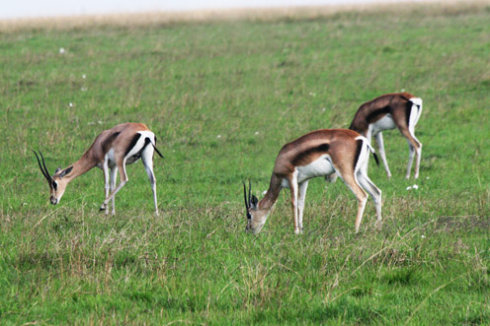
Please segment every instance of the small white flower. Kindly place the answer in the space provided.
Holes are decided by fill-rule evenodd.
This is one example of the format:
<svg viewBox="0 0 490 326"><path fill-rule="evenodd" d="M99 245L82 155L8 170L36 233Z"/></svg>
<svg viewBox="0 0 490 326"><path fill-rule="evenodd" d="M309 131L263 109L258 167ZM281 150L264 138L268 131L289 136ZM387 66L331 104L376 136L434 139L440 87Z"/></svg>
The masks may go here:
<svg viewBox="0 0 490 326"><path fill-rule="evenodd" d="M326 108L322 108L321 111L324 112L326 111Z"/></svg>
<svg viewBox="0 0 490 326"><path fill-rule="evenodd" d="M73 103L71 101L69 104L69 107L73 107Z"/></svg>
<svg viewBox="0 0 490 326"><path fill-rule="evenodd" d="M421 235L421 238L424 239L427 237L425 235Z"/></svg>
<svg viewBox="0 0 490 326"><path fill-rule="evenodd" d="M426 177L427 180L431 178L430 177Z"/></svg>
<svg viewBox="0 0 490 326"><path fill-rule="evenodd" d="M82 74L82 79L86 79L86 74Z"/></svg>
<svg viewBox="0 0 490 326"><path fill-rule="evenodd" d="M413 189L418 189L419 188L418 185L414 184L413 187Z"/></svg>
<svg viewBox="0 0 490 326"><path fill-rule="evenodd" d="M315 95L317 94L313 92L309 92L309 95L313 97L317 96Z"/></svg>
<svg viewBox="0 0 490 326"><path fill-rule="evenodd" d="M405 92L405 89L403 88L399 91L404 92Z"/></svg>
<svg viewBox="0 0 490 326"><path fill-rule="evenodd" d="M218 139L223 137L221 136L223 135L218 134L220 135L217 135L217 137Z"/></svg>
<svg viewBox="0 0 490 326"><path fill-rule="evenodd" d="M60 54L64 54L65 53L65 49L64 48L60 48L59 51Z"/></svg>
<svg viewBox="0 0 490 326"><path fill-rule="evenodd" d="M262 195L265 195L267 192L267 190L264 190L262 193Z"/></svg>
<svg viewBox="0 0 490 326"><path fill-rule="evenodd" d="M259 135L259 132L257 131L253 134L258 135Z"/></svg>
<svg viewBox="0 0 490 326"><path fill-rule="evenodd" d="M81 87L81 91L84 92L88 90L88 88L86 87Z"/></svg>
<svg viewBox="0 0 490 326"><path fill-rule="evenodd" d="M412 186L409 186L405 189L408 191L412 189Z"/></svg>

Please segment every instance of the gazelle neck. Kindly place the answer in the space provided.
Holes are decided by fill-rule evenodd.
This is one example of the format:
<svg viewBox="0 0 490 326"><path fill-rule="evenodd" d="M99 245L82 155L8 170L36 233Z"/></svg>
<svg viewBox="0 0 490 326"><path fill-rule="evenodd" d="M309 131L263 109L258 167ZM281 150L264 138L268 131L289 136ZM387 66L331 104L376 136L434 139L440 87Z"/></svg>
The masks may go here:
<svg viewBox="0 0 490 326"><path fill-rule="evenodd" d="M258 205L258 209L263 210L270 210L276 202L282 187L281 186L281 180L277 175L273 173L271 179L269 188L263 198L259 201Z"/></svg>
<svg viewBox="0 0 490 326"><path fill-rule="evenodd" d="M96 162L89 157L86 152L78 161L77 161L67 168L65 170L71 167L72 167L72 170L64 176L69 180L67 181L69 181L87 172L96 166Z"/></svg>

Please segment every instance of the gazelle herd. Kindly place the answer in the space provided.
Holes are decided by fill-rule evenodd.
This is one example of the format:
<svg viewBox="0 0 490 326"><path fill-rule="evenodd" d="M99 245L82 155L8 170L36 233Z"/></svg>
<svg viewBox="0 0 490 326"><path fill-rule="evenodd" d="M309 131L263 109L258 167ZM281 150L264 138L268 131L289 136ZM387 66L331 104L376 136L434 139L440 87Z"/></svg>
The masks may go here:
<svg viewBox="0 0 490 326"><path fill-rule="evenodd" d="M383 95L361 105L354 117L349 129L323 129L310 132L283 146L276 158L268 190L260 201L251 193L251 183L248 190L243 184L247 219L247 232L260 233L277 199L282 188L289 188L290 192L294 226L294 232L299 235L303 230L303 216L306 193L309 179L316 177L324 177L332 182L338 175L357 198L358 206L355 224L355 233L359 230L368 195L374 200L377 218L376 225L381 228L381 190L368 178L367 169L370 154L378 161L374 150L370 144L371 136L375 137L388 178L392 177L386 159L382 131L398 128L409 144L409 157L406 178L409 178L414 155L416 159L414 177L418 179L420 166L422 143L415 137L414 130L422 111L422 100L408 93L404 92ZM154 152L163 157L157 148L155 135L143 123L123 123L99 134L80 159L64 169L57 169L51 177L47 168L44 157L41 152L34 152L39 168L50 186L50 202L54 205L59 203L69 182L97 166L103 170L105 188L105 198L99 209L109 213L109 203L112 202L112 214L115 214L115 196L129 180L126 171L126 165L134 163L141 158L151 185L156 216L158 211L155 175L153 171L153 156ZM120 183L116 186L116 180L119 171Z"/></svg>

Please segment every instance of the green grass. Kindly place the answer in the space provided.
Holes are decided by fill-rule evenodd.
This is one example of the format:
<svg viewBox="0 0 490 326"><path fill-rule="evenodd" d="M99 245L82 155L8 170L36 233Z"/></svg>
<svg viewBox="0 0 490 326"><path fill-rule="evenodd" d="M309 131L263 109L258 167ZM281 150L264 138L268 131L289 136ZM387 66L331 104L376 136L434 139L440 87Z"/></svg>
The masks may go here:
<svg viewBox="0 0 490 326"><path fill-rule="evenodd" d="M381 13L341 13L321 18L174 24L133 28L104 26L60 30L26 29L0 34L0 146L0 324L302 324L469 325L489 323L489 165L490 11L488 7L448 12L416 10ZM305 212L305 235L294 236L288 191L284 191L260 236L246 234L241 182L251 177L256 195L266 190L276 155L283 144L313 129L347 127L360 104L376 96L403 89L424 98L424 112L415 133L424 145L420 180L403 179L408 153L406 142L396 131L384 133L388 159L394 177L388 181L382 168L370 166L370 177L383 191L383 231L375 232L373 203L369 201L359 235L354 233L355 198L341 182L327 186L322 178L310 182ZM107 217L97 211L104 195L102 173L95 169L71 183L59 206L48 205L49 192L31 150L43 150L50 170L76 161L100 131L127 120L146 123L156 134L165 159L154 158L161 217L153 216L150 184L140 163L128 166L129 182L117 196L117 215ZM416 182L419 190L405 190Z"/></svg>

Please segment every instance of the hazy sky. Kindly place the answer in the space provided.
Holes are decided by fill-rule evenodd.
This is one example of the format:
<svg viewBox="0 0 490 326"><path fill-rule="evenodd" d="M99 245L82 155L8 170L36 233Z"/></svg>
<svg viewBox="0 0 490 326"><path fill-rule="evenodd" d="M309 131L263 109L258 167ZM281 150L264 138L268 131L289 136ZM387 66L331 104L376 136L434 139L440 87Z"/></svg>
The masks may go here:
<svg viewBox="0 0 490 326"><path fill-rule="evenodd" d="M36 17L68 15L94 14L111 13L151 11L169 11L229 8L272 7L306 5L343 4L369 2L397 2L397 0L0 0L0 18ZM414 1L425 1L423 0L411 0Z"/></svg>

